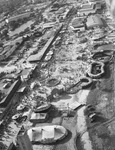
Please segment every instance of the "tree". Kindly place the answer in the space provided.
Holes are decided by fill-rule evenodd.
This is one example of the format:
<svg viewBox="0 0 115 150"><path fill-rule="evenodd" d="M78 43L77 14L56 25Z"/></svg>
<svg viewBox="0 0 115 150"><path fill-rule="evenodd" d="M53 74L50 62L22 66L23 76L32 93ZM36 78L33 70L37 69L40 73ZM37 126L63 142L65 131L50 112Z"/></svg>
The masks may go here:
<svg viewBox="0 0 115 150"><path fill-rule="evenodd" d="M19 8L25 1L26 0L4 0L0 1L0 13L4 12L8 12L11 13L15 10L17 9L15 8Z"/></svg>
<svg viewBox="0 0 115 150"><path fill-rule="evenodd" d="M4 45L2 41L0 41L0 47L4 47L2 46Z"/></svg>
<svg viewBox="0 0 115 150"><path fill-rule="evenodd" d="M4 28L6 29L2 30L2 36L8 37L8 29Z"/></svg>
<svg viewBox="0 0 115 150"><path fill-rule="evenodd" d="M25 45L25 46L28 50L31 46L31 42L26 42Z"/></svg>

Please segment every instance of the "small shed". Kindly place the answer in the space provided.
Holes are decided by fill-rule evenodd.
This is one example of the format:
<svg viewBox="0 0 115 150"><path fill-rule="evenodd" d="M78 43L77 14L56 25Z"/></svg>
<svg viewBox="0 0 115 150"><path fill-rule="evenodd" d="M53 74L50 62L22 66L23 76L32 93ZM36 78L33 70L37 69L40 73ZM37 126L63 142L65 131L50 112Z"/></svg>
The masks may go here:
<svg viewBox="0 0 115 150"><path fill-rule="evenodd" d="M21 73L21 80L24 81L28 80L29 79L32 72L32 69L31 68L28 68L24 69Z"/></svg>
<svg viewBox="0 0 115 150"><path fill-rule="evenodd" d="M48 116L48 114L46 113L37 113L33 112L31 115L30 122L37 123L45 122Z"/></svg>

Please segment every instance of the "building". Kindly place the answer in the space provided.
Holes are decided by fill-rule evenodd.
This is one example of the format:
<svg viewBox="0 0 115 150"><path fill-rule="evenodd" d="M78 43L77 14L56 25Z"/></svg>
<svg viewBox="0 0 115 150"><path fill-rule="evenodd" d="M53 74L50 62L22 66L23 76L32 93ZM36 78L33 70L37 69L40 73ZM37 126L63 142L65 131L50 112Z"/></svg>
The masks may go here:
<svg viewBox="0 0 115 150"><path fill-rule="evenodd" d="M104 25L102 19L98 16L100 15L92 15L88 17L87 20L86 25L88 29L90 28L99 27L103 27Z"/></svg>
<svg viewBox="0 0 115 150"><path fill-rule="evenodd" d="M32 3L39 3L48 2L48 0L27 0L29 4Z"/></svg>
<svg viewBox="0 0 115 150"><path fill-rule="evenodd" d="M18 89L21 84L21 80L16 80L11 86L8 90L6 97L4 99L0 101L0 106L2 107L6 107L10 102L15 93Z"/></svg>
<svg viewBox="0 0 115 150"><path fill-rule="evenodd" d="M51 39L48 39L47 43L46 43L40 52L34 55L32 55L29 57L28 57L27 61L32 62L30 63L35 62L36 62L40 61L44 59L51 46L57 37L59 33L63 27L63 24L61 24L59 28L55 31L54 35L49 38Z"/></svg>
<svg viewBox="0 0 115 150"><path fill-rule="evenodd" d="M19 37L19 39L14 42L16 43L9 43L12 45L8 45L4 46L4 50L1 52L0 57L0 61L6 60L8 58L14 53L17 48L19 48L19 46L21 46L28 38L29 37L24 37L20 39Z"/></svg>
<svg viewBox="0 0 115 150"><path fill-rule="evenodd" d="M81 16L85 15L86 16L90 14L94 14L99 10L101 9L102 5L99 3L93 3L95 2L92 3L82 4L80 9L78 10L78 14Z"/></svg>
<svg viewBox="0 0 115 150"><path fill-rule="evenodd" d="M35 123L41 123L45 122L48 117L48 114L46 113L38 113L32 112L30 120L30 122Z"/></svg>
<svg viewBox="0 0 115 150"><path fill-rule="evenodd" d="M85 3L87 4L82 4L80 9L79 12L85 11L90 9L94 9L94 5L89 3Z"/></svg>
<svg viewBox="0 0 115 150"><path fill-rule="evenodd" d="M14 95L18 89L21 84L21 80L19 79L15 81L8 90L6 97L0 101L0 107L7 107Z"/></svg>
<svg viewBox="0 0 115 150"><path fill-rule="evenodd" d="M26 13L20 14L16 16L11 17L7 19L6 20L7 23L9 23L13 21L17 21L17 20L26 18L30 17L31 13L32 12L28 12Z"/></svg>
<svg viewBox="0 0 115 150"><path fill-rule="evenodd" d="M21 73L20 77L21 77L22 82L25 81L27 81L30 77L32 73L32 69L31 68L28 68L24 69Z"/></svg>
<svg viewBox="0 0 115 150"><path fill-rule="evenodd" d="M14 50L15 51L17 47L17 45L12 45L14 46L9 45L11 46L7 46L4 50L0 55L0 61L2 61L6 59L13 54Z"/></svg>
<svg viewBox="0 0 115 150"><path fill-rule="evenodd" d="M22 127L17 136L17 144L19 148L19 150L33 150L32 145L28 136L26 130Z"/></svg>
<svg viewBox="0 0 115 150"><path fill-rule="evenodd" d="M21 84L21 80L18 80L14 82L14 83L9 89L5 98L1 100L0 105L0 125L3 123L8 116L9 113L14 105L18 102L20 97L19 93L16 92Z"/></svg>

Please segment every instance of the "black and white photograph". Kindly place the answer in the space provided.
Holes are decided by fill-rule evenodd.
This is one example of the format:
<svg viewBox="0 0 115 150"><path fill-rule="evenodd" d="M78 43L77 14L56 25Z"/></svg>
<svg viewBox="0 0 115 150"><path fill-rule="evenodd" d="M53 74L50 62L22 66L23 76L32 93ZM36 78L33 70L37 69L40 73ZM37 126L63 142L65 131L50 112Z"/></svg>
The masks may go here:
<svg viewBox="0 0 115 150"><path fill-rule="evenodd" d="M0 0L0 150L115 150L115 0Z"/></svg>

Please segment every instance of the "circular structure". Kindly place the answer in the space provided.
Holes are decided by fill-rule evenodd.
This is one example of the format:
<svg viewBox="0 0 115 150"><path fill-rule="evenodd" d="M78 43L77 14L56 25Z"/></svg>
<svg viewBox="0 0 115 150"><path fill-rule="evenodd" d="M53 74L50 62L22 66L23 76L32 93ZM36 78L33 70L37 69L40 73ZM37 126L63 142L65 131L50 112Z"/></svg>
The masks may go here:
<svg viewBox="0 0 115 150"><path fill-rule="evenodd" d="M67 135L67 131L63 126L57 125L48 125L44 126L34 127L28 130L27 133L31 142L34 143L39 143L37 142L45 144L53 143L59 140L61 140Z"/></svg>
<svg viewBox="0 0 115 150"><path fill-rule="evenodd" d="M22 115L20 114L14 114L16 115L12 116L12 119L15 120L21 119Z"/></svg>
<svg viewBox="0 0 115 150"><path fill-rule="evenodd" d="M74 18L72 21L71 25L74 29L79 28L84 26L84 23L83 25L84 18L82 18L76 17L78 18Z"/></svg>
<svg viewBox="0 0 115 150"><path fill-rule="evenodd" d="M93 82L91 78L85 77L84 77L80 79L81 83L82 90L83 89L90 87Z"/></svg>
<svg viewBox="0 0 115 150"><path fill-rule="evenodd" d="M61 79L60 78L56 78L52 77L53 78L49 78L46 83L48 87L53 87L57 85L61 82Z"/></svg>
<svg viewBox="0 0 115 150"><path fill-rule="evenodd" d="M99 78L103 75L105 71L104 70L104 63L96 61L92 63L90 67L90 69L88 73L88 76L94 79L98 79Z"/></svg>
<svg viewBox="0 0 115 150"><path fill-rule="evenodd" d="M85 37L81 37L83 38L79 39L79 43L81 43L79 44L87 42L87 38Z"/></svg>

